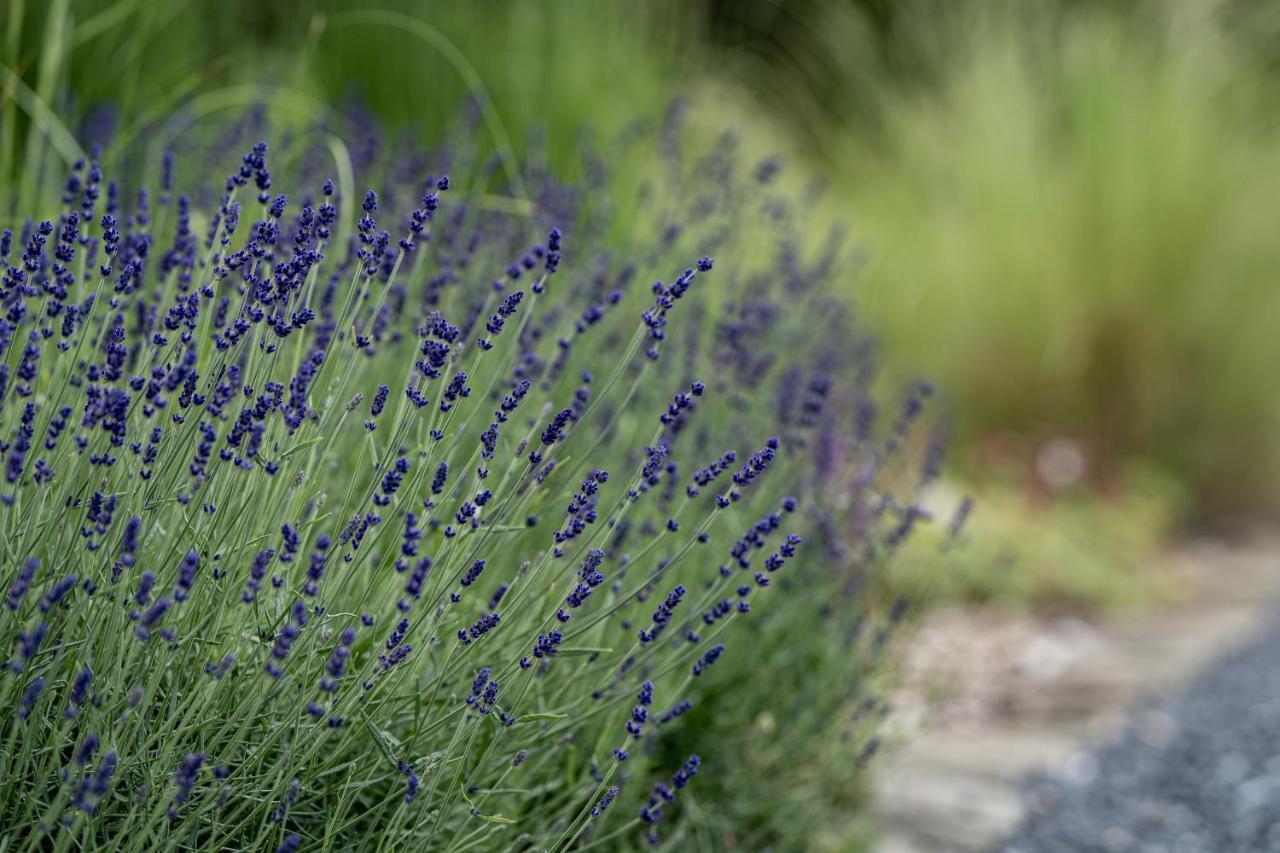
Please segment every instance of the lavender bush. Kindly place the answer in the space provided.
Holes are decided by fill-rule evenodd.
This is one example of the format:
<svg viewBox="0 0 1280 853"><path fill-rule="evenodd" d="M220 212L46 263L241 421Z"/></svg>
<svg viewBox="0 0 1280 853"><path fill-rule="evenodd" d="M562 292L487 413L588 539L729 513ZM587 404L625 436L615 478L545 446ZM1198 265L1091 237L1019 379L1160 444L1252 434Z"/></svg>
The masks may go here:
<svg viewBox="0 0 1280 853"><path fill-rule="evenodd" d="M850 253L807 220L812 197L780 190L776 161L746 162L728 136L705 153L689 152L675 108L653 135L638 128L585 153L577 185L482 152L465 120L432 151L380 136L366 120L335 118L304 129L272 130L256 110L230 127L155 131L70 164L60 188L25 174L23 197L33 199L0 238L0 453L3 459L0 633L8 655L0 687L0 836L11 849L518 849L790 847L856 803L858 771L878 746L877 658L906 602L877 607L861 584L925 517L911 496L936 473L937 451L915 465L904 454L929 387L877 415L871 347L827 291L850 275Z"/></svg>

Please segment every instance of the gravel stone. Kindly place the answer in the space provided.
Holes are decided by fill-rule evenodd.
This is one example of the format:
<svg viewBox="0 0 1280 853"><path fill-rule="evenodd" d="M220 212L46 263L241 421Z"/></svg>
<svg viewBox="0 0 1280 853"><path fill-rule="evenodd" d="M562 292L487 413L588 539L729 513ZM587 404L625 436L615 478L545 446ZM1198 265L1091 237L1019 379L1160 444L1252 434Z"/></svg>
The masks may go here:
<svg viewBox="0 0 1280 853"><path fill-rule="evenodd" d="M1012 836L994 849L1003 853L1072 853L1089 850L1144 853L1241 853L1280 850L1280 623L1277 619L1255 643L1224 658L1175 695L1149 702L1133 711L1116 739L1086 757L1075 756L1062 773L1032 777L1024 788L1028 815Z"/></svg>

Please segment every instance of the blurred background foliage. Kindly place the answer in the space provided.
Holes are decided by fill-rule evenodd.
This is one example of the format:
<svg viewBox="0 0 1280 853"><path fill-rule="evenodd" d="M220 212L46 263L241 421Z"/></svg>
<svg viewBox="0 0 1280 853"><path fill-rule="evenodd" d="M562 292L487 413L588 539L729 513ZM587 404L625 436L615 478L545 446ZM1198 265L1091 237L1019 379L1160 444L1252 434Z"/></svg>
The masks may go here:
<svg viewBox="0 0 1280 853"><path fill-rule="evenodd" d="M1153 587L1140 569L1165 536L1193 525L1230 526L1270 519L1280 506L1280 400L1275 372L1280 360L1280 148L1279 7L1265 2L1054 0L971 2L865 0L710 0L636 3L293 0L9 0L0 6L7 82L0 98L0 182L34 162L19 151L29 117L9 96L18 78L65 118L82 141L138 132L182 103L193 115L244 107L264 90L274 113L305 116L326 104L363 104L385 121L435 139L469 97L479 102L493 146L531 168L544 164L574 178L583 141L608 139L638 118L658 118L677 95L689 99L692 123L710 135L733 125L747 150L782 152L792 181L826 186L820 204L860 240L867 262L860 280L833 282L879 334L889 382L925 373L937 379L951 420L953 489L979 495L971 549L943 576L896 578L950 597L1032 603L1127 603L1147 599ZM43 77L51 51L68 59L62 75Z"/></svg>

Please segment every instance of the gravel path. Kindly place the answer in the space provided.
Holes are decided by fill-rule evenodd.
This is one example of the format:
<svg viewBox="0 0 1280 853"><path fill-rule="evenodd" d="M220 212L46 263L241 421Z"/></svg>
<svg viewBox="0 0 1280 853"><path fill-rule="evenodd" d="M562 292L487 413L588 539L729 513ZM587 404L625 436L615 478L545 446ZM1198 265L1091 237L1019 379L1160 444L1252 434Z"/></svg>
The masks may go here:
<svg viewBox="0 0 1280 853"><path fill-rule="evenodd" d="M1095 753L1083 753L1051 777L1041 776L1027 783L1025 819L1012 837L995 848L1003 853L1075 853L1082 851L1158 853L1234 853L1238 851L1280 851L1280 620L1278 616L1255 642L1219 661L1175 695L1136 708L1115 740Z"/></svg>

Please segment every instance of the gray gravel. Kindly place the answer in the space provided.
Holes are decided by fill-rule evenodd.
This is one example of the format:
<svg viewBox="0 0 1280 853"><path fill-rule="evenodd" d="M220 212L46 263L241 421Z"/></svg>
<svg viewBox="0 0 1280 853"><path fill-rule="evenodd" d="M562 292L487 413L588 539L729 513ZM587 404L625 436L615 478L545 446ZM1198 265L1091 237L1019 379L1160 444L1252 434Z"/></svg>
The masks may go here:
<svg viewBox="0 0 1280 853"><path fill-rule="evenodd" d="M1011 838L995 848L1006 853L1079 853L1086 850L1113 853L1235 853L1239 851L1280 851L1280 623L1276 623L1252 645L1218 662L1179 694L1136 708L1117 740L1093 754L1082 754L1057 776L1034 778L1027 783L1027 818Z"/></svg>

